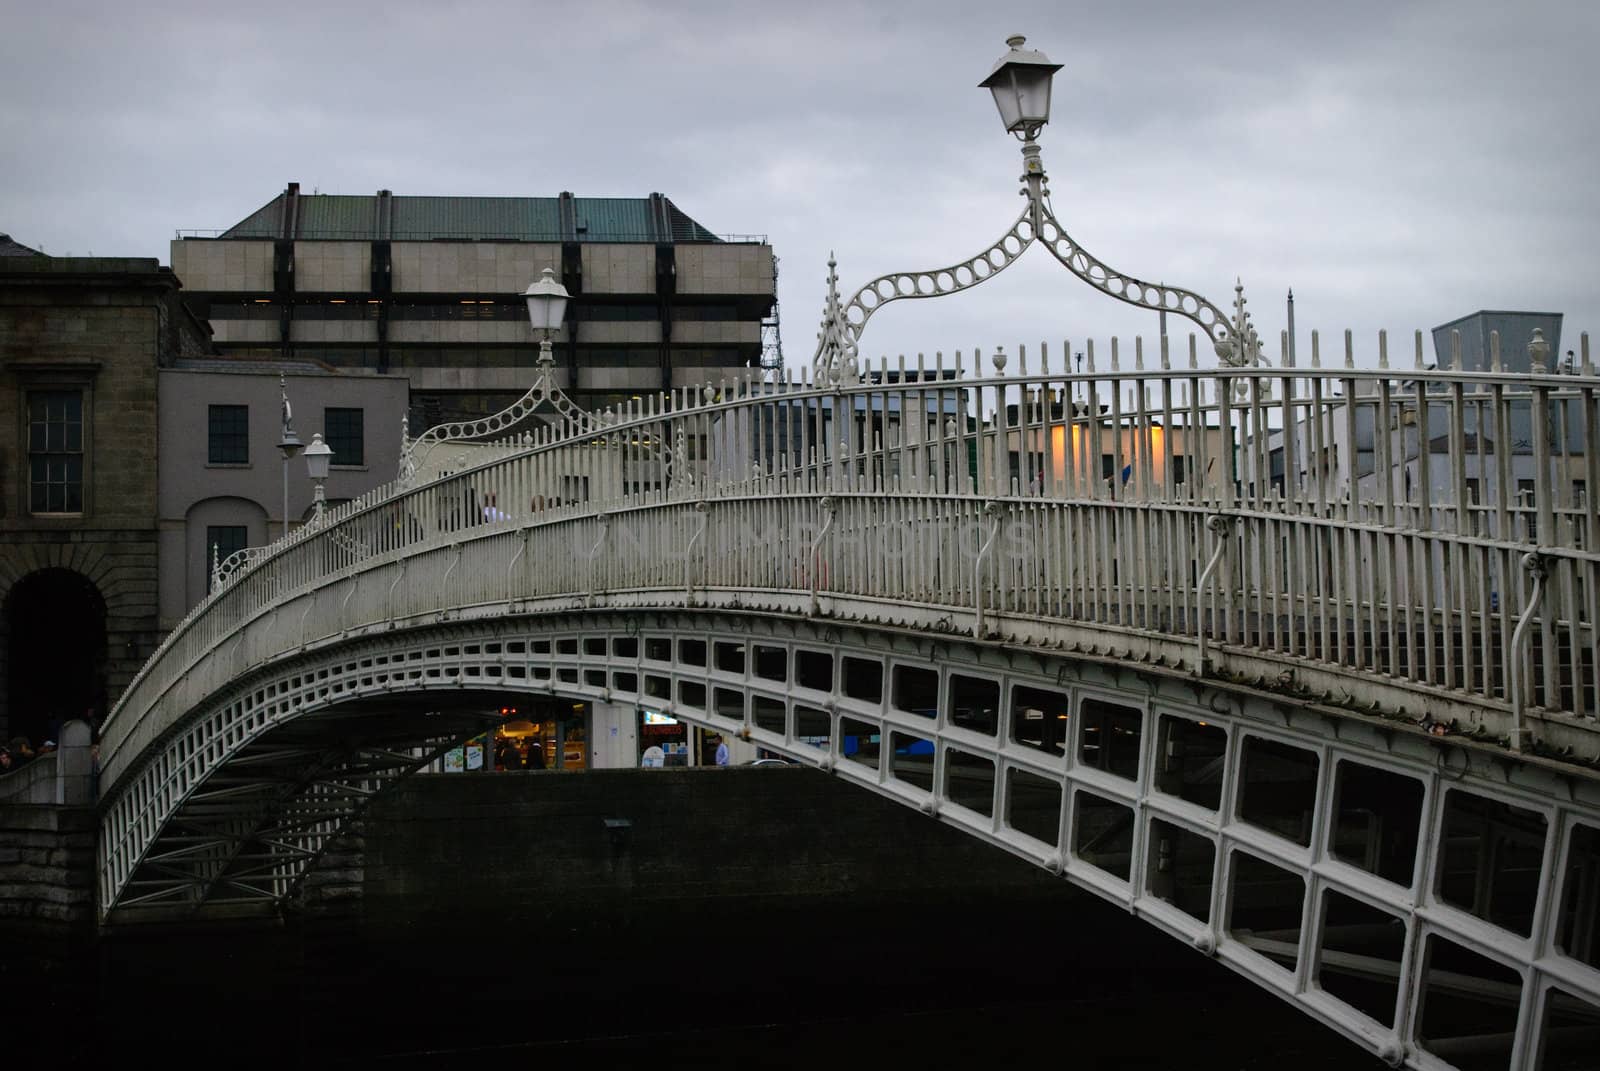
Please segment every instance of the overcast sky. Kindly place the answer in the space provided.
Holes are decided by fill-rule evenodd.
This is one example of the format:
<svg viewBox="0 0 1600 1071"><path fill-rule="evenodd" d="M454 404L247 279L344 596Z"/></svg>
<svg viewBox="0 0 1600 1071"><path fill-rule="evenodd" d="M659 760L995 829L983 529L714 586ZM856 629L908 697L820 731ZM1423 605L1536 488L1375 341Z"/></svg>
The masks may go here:
<svg viewBox="0 0 1600 1071"><path fill-rule="evenodd" d="M780 261L783 338L789 364L810 363L831 249L846 293L884 271L942 267L981 251L1019 212L1020 155L979 83L1016 31L1059 64L1053 118L1041 141L1055 208L1070 234L1099 258L1129 275L1184 285L1225 306L1240 275L1258 326L1276 353L1287 288L1295 290L1302 362L1314 327L1330 346L1349 327L1366 364L1380 327L1409 360L1411 333L1483 307L1565 312L1564 351L1599 324L1600 3L1590 0L1438 0L1434 2L921 2L914 4L615 2L564 3L92 3L0 1L0 230L50 253L169 257L174 230L230 226L297 180L308 193L642 196L658 190L714 232L767 234ZM861 346L870 355L1048 344L1156 333L1155 317L1092 291L1039 248L969 294L889 305L872 319Z"/></svg>

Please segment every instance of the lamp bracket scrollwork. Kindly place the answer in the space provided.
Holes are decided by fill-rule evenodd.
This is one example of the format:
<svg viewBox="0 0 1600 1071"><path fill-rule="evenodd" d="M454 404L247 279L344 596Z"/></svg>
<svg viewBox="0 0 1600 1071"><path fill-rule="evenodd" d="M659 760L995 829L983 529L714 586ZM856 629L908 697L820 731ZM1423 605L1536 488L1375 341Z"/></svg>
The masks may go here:
<svg viewBox="0 0 1600 1071"><path fill-rule="evenodd" d="M539 372L534 382L522 396L501 411L479 419L437 424L413 439L407 438L402 445L398 477L403 484L416 475L419 460L433 446L446 442L483 442L505 435L528 420L544 403L549 403L573 431L580 435L595 433L601 428L595 417L574 404L556 384L552 357L548 349L542 345L539 360Z"/></svg>
<svg viewBox="0 0 1600 1071"><path fill-rule="evenodd" d="M499 412L479 419L435 425L416 438L409 438L404 420L398 479L404 485L416 476L420 460L435 446L449 442L487 442L505 436L529 420L543 406L548 404L574 437L585 438L607 434L622 416L610 411L592 412L582 409L569 398L556 381L553 357L549 344L541 344L536 380L521 397ZM670 479L676 460L672 454L653 444L642 448L664 466L664 475ZM531 444L532 438L525 434L522 441Z"/></svg>
<svg viewBox="0 0 1600 1071"><path fill-rule="evenodd" d="M1249 367L1260 362L1260 340L1244 309L1242 285L1237 285L1234 313L1230 315L1195 291L1162 283L1150 283L1114 269L1089 252L1066 232L1053 210L1037 144L1030 141L1022 146L1025 165L1020 192L1029 202L1010 227L988 249L953 266L932 270L888 273L868 282L843 303L838 296L836 262L830 254L827 298L813 366L814 383L838 388L858 381L859 342L867 321L880 307L900 299L940 297L970 289L994 277L1018 259L1036 241L1041 241L1056 259L1074 275L1103 294L1150 311L1172 313L1189 319L1207 335L1224 366Z"/></svg>

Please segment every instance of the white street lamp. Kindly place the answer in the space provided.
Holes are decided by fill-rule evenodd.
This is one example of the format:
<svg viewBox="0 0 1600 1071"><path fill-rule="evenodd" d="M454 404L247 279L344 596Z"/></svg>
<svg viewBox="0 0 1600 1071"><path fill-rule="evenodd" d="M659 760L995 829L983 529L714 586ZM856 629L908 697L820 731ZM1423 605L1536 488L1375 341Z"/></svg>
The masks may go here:
<svg viewBox="0 0 1600 1071"><path fill-rule="evenodd" d="M997 276L1037 241L1077 278L1110 297L1161 314L1164 339L1165 317L1169 312L1188 318L1205 332L1224 365L1252 366L1260 360L1260 340L1246 313L1242 285L1238 285L1231 315L1196 292L1162 282L1149 282L1121 272L1092 255L1070 236L1052 209L1038 138L1050 115L1052 75L1063 67L1036 50L1024 48L1025 38L1018 34L1007 39L1009 49L979 86L990 90L1006 130L1020 138L1024 167L1021 192L1028 201L1016 220L989 248L959 263L927 270L889 273L870 281L846 299L839 294L835 260L830 257L824 312L813 359L814 382L839 386L858 381L859 341L871 316L889 302L909 298L932 298L960 292Z"/></svg>
<svg viewBox="0 0 1600 1071"><path fill-rule="evenodd" d="M533 328L545 333L545 337L561 328L569 295L563 284L555 279L553 269L548 266L542 270L541 278L529 286L524 294Z"/></svg>
<svg viewBox="0 0 1600 1071"><path fill-rule="evenodd" d="M1027 141L1036 139L1049 118L1052 76L1064 65L1053 63L1038 50L1024 49L1025 39L1022 35L1014 35L1006 40L1011 50L997 61L991 73L979 86L990 89L1006 130Z"/></svg>
<svg viewBox="0 0 1600 1071"><path fill-rule="evenodd" d="M280 392L282 425L280 441L278 445L283 457L282 478L282 536L287 536L289 529L288 495L289 477L289 462L305 448L303 443L299 440L292 426L292 409L287 397L284 376L280 373Z"/></svg>
<svg viewBox="0 0 1600 1071"><path fill-rule="evenodd" d="M325 494L324 483L328 476L333 450L324 443L321 433L315 433L311 444L304 451L309 476L314 483L314 522L320 522L323 517L325 506Z"/></svg>
<svg viewBox="0 0 1600 1071"><path fill-rule="evenodd" d="M406 481L415 476L419 459L436 444L447 441L471 441L503 435L532 416L539 406L548 401L573 428L590 431L599 426L594 417L575 405L557 385L551 339L563 326L565 310L570 296L550 267L545 267L540 277L523 292L532 328L539 341L538 374L526 393L505 409L488 417L471 421L436 425L414 439L403 438L399 479Z"/></svg>
<svg viewBox="0 0 1600 1071"><path fill-rule="evenodd" d="M529 286L524 294L532 327L540 339L539 365L547 370L553 363L551 339L563 324L565 310L569 297L568 290L554 277L553 268L547 267L542 270L541 278Z"/></svg>

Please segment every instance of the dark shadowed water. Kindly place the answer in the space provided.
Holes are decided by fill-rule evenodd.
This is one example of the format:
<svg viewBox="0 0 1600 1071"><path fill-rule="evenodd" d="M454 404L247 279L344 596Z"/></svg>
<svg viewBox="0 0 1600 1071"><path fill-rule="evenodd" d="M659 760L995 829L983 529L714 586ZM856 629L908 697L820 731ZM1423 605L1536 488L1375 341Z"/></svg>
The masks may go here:
<svg viewBox="0 0 1600 1071"><path fill-rule="evenodd" d="M406 928L378 937L336 920L299 920L268 928L214 927L200 933L125 932L65 957L58 946L11 940L2 963L6 1020L24 1031L7 1055L21 1058L29 1048L63 1066L261 1066L704 1067L843 1068L870 1060L898 1068L1277 1068L1377 1070L1380 1063L1241 978L1115 909L1084 896L1075 912L1045 916L996 899L938 906L745 910L733 917L699 903L631 919L576 924L579 913L552 906L539 926L487 917L463 917L443 929Z"/></svg>

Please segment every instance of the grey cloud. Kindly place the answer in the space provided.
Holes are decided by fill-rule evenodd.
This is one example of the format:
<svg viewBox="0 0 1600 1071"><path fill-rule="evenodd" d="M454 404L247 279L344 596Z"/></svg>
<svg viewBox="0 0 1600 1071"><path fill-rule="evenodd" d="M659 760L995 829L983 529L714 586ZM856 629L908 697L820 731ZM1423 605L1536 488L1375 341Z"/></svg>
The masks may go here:
<svg viewBox="0 0 1600 1071"><path fill-rule="evenodd" d="M1379 327L1401 336L1479 307L1538 307L1567 312L1568 346L1600 313L1595 284L1600 224L1591 192L1600 132L1592 57L1600 16L1583 0L1507 5L1487 2L1151 4L843 4L634 3L286 4L269 9L205 4L66 4L10 16L0 50L0 229L48 250L162 256L174 229L228 226L292 181L327 192L640 195L658 189L716 232L768 233L781 260L785 345L791 365L810 358L830 249L847 290L886 270L942 266L979 251L1015 216L1020 159L977 84L1015 30L1064 65L1044 146L1055 205L1071 234L1123 271L1193 287L1224 304L1242 275L1264 335L1277 336L1285 289L1295 287L1301 328L1354 329L1368 351ZM1154 332L1153 316L1094 294L1037 249L992 283L959 297L891 306L873 320L863 348L876 355Z"/></svg>

